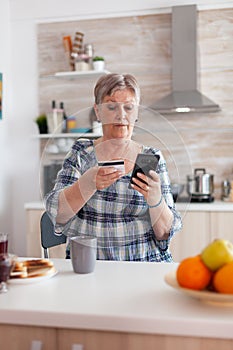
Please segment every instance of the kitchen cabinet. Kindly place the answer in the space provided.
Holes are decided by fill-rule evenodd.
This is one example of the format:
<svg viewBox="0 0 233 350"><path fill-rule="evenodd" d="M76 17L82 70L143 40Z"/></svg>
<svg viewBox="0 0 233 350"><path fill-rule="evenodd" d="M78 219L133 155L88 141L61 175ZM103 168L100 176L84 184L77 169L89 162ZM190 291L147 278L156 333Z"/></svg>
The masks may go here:
<svg viewBox="0 0 233 350"><path fill-rule="evenodd" d="M232 205L232 211L190 211L184 212L180 211L181 215L183 219L183 227L181 231L175 235L175 236L172 240L170 247L173 257L174 261L178 262L186 257L194 255L199 254L202 249L208 244L212 241L217 238L227 239L233 242L233 203Z"/></svg>
<svg viewBox="0 0 233 350"><path fill-rule="evenodd" d="M233 213L231 212L223 213L225 212L212 212L210 213L211 225L211 239L220 238L224 238L229 240L233 242Z"/></svg>
<svg viewBox="0 0 233 350"><path fill-rule="evenodd" d="M144 349L149 350L153 350L157 348L161 350L174 349L179 349L183 348L192 350L193 349L206 350L210 346L211 350L217 350L221 348L221 350L229 350L228 346L232 346L232 340L223 340L219 339L213 340L205 338L193 337L187 337L166 335L144 334L137 333L117 332L91 331L74 330L66 329L58 330L58 338L59 350L70 350L74 349L81 350L120 350L140 350ZM84 346L79 348L78 345Z"/></svg>
<svg viewBox="0 0 233 350"><path fill-rule="evenodd" d="M40 232L40 219L44 210L42 209L35 210L33 209L28 209L30 210L26 210L26 244L27 242L26 249L26 256L36 257L41 257L42 255L42 251L40 241L41 243Z"/></svg>
<svg viewBox="0 0 233 350"><path fill-rule="evenodd" d="M29 326L11 325L7 325L1 324L0 329L1 349L12 350L20 350L24 349L31 350L58 350L57 344L56 331L55 329L51 328Z"/></svg>
<svg viewBox="0 0 233 350"><path fill-rule="evenodd" d="M40 220L42 215L45 210L42 204L37 208L31 209L30 208L26 209L26 222L27 232L26 237L27 241L26 256L28 257L32 257L39 258L43 257L43 250L41 246ZM59 258L64 258L65 256L65 250L66 246L67 245L63 244L56 247L53 247L49 249L49 257L52 258L56 257Z"/></svg>
<svg viewBox="0 0 233 350"><path fill-rule="evenodd" d="M163 350L170 348L177 349L183 348L204 350L208 348L212 350L227 350L232 348L232 340L218 339L212 339L196 337L189 337L166 335L132 333L126 332L97 331L93 330L82 330L59 328L30 326L8 325L0 324L0 335L2 342L4 338L4 348L8 350L20 350L24 349L31 350L115 350L139 350L143 349L152 350L156 348Z"/></svg>
<svg viewBox="0 0 233 350"><path fill-rule="evenodd" d="M181 231L176 234L171 243L170 248L173 258L175 262L179 262L186 257L199 254L199 253L207 243L211 241L210 232L211 232L210 225L210 217L209 213L204 211L203 212L197 211L199 212L180 212L183 220L183 227Z"/></svg>

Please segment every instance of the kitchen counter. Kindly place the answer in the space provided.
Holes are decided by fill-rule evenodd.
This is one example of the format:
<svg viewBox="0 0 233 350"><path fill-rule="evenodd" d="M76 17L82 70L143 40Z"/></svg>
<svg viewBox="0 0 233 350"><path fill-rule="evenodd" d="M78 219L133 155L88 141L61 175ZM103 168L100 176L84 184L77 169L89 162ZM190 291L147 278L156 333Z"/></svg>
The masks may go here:
<svg viewBox="0 0 233 350"><path fill-rule="evenodd" d="M0 324L25 325L75 329L115 331L150 334L186 336L212 338L233 339L233 307L205 303L185 295L167 285L164 281L165 274L176 269L177 264L173 263L116 262L106 261L97 261L94 273L83 275L73 273L70 260L60 259L53 259L55 266L58 271L57 275L45 281L31 284L10 284L8 293L0 295Z"/></svg>
<svg viewBox="0 0 233 350"><path fill-rule="evenodd" d="M180 203L178 202L177 201L176 206L179 211L214 211L212 212L216 211L233 212L233 202L226 202L217 200L211 203L188 203L184 202ZM24 204L26 205L24 206L25 210L35 209L36 210L43 210L45 209L44 204L43 202L29 202Z"/></svg>
<svg viewBox="0 0 233 350"><path fill-rule="evenodd" d="M213 201L215 202L207 203L192 203L178 202L177 201L176 206L179 211L200 211L219 212L233 212L233 202L226 202L218 200Z"/></svg>

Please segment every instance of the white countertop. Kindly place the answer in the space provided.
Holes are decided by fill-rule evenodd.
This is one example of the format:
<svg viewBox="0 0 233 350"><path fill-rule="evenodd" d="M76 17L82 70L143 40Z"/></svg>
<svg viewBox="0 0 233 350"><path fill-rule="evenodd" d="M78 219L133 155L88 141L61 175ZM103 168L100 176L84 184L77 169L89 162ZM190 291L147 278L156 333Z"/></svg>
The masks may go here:
<svg viewBox="0 0 233 350"><path fill-rule="evenodd" d="M164 281L165 274L176 269L177 265L173 263L112 262L108 261L98 261L94 273L84 275L76 274L72 271L70 260L60 259L53 259L59 274L50 279L39 283L19 285L10 284L8 293L0 295L0 323L6 324L23 325L79 329L88 329L157 334L163 334L217 338L233 339L233 307L208 304L185 295L167 285Z"/></svg>
<svg viewBox="0 0 233 350"><path fill-rule="evenodd" d="M233 202L226 202L218 200L213 201L215 202L209 203L176 203L177 210L182 211L209 211L213 212L214 211L233 212ZM42 202L29 202L24 205L25 210L31 210L29 209L36 210L44 210L45 208L44 203Z"/></svg>
<svg viewBox="0 0 233 350"><path fill-rule="evenodd" d="M220 212L233 212L233 202L226 202L218 200L213 201L215 202L209 203L181 203L177 202L176 205L177 209L180 211L201 211Z"/></svg>

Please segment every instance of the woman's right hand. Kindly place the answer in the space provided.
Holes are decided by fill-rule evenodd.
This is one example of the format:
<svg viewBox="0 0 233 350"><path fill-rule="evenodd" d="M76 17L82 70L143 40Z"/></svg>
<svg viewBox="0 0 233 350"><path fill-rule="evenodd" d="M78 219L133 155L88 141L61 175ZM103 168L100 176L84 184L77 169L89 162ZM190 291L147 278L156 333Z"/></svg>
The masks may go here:
<svg viewBox="0 0 233 350"><path fill-rule="evenodd" d="M96 176L96 189L98 190L102 190L108 187L114 183L118 179L124 175L124 173L111 166L107 167L103 167L99 166L98 169Z"/></svg>

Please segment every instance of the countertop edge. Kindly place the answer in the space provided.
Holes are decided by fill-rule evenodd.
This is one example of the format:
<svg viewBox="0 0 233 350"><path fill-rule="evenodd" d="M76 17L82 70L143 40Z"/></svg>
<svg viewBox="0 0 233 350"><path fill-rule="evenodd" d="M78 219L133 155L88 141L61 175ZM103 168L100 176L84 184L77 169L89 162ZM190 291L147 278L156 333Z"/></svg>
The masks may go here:
<svg viewBox="0 0 233 350"><path fill-rule="evenodd" d="M223 323L220 325L219 323L213 324L211 328L203 321L199 320L198 327L195 328L192 322L188 322L184 318L183 322L179 321L177 324L175 320L162 319L158 317L153 319L143 318L139 319L130 317L127 320L123 317L118 317L114 319L111 317L95 317L95 315L82 315L77 323L77 315L68 315L64 314L63 317L57 314L51 315L51 313L41 313L39 316L29 312L23 312L22 310L9 314L9 311L1 311L0 321L0 325L8 324L14 326L20 325L25 326L31 326L47 328L70 329L85 330L89 331L93 330L98 331L121 332L126 333L132 333L156 335L179 336L223 339L233 339L232 332L232 325ZM216 327L218 327L218 331L216 333Z"/></svg>
<svg viewBox="0 0 233 350"><path fill-rule="evenodd" d="M233 202L229 202L217 201L217 200L211 203L176 203L176 207L178 211L183 211L187 212L192 211L200 211L221 212L233 212ZM38 201L36 202L28 202L24 204L24 209L27 210L45 210L45 206L43 202Z"/></svg>

